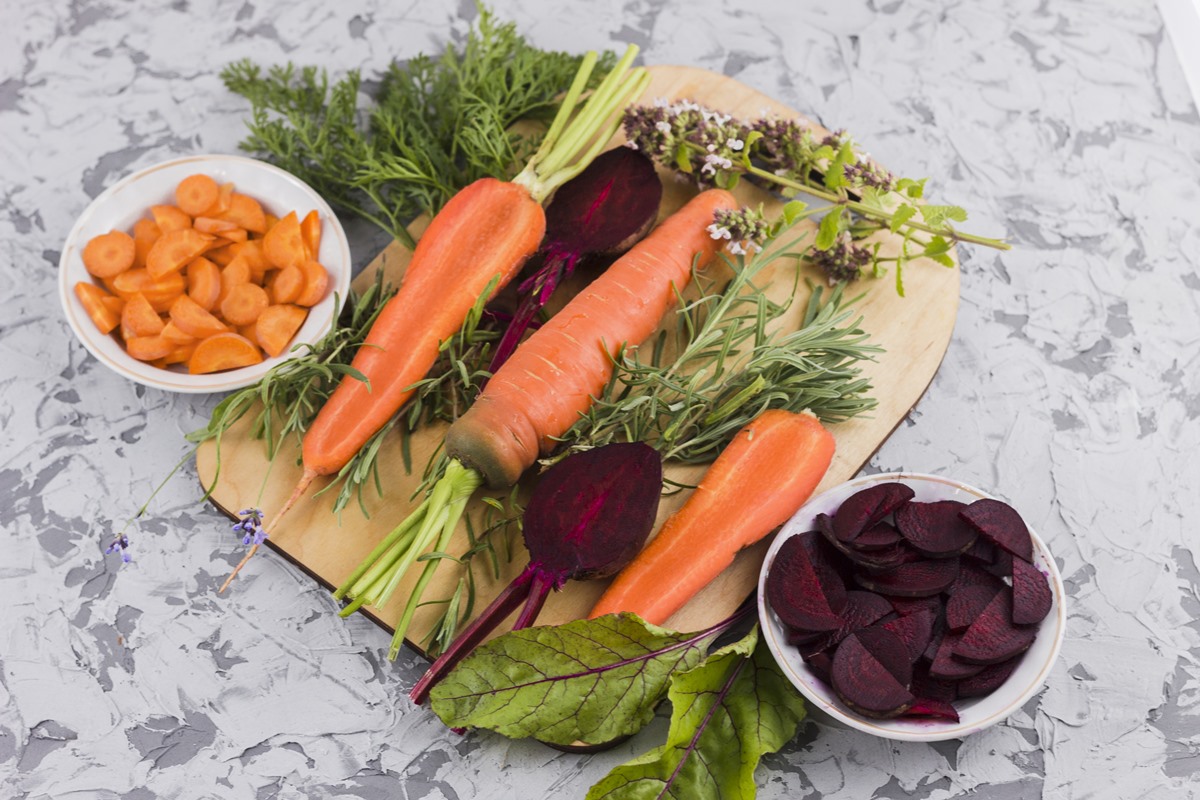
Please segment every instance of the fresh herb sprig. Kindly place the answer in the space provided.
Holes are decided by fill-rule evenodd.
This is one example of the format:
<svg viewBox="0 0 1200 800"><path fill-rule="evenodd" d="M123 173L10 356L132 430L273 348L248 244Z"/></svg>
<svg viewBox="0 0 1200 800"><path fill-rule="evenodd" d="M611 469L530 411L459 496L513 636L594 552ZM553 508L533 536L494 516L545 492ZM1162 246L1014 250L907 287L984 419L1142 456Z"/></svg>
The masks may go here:
<svg viewBox="0 0 1200 800"><path fill-rule="evenodd" d="M252 115L243 149L263 156L310 184L335 206L374 223L411 248L416 244L404 226L421 213L434 213L461 188L482 177L511 178L536 143L510 130L518 120L545 121L555 113L562 88L570 85L584 57L541 50L527 43L512 23L501 23L483 6L461 49L450 44L436 59L423 55L391 65L375 87L369 108L360 111L358 101L365 84L356 70L331 85L325 72L314 67L275 66L265 70L247 59L230 65L220 74L227 87L252 102ZM610 52L601 55L584 89L596 86L616 61Z"/></svg>

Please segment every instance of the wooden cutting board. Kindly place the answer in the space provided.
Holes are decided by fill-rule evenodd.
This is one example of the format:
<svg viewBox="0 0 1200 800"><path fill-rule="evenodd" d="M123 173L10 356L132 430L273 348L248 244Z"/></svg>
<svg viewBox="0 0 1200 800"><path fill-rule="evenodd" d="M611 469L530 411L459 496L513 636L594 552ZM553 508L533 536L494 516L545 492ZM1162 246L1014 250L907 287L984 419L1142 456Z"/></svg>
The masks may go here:
<svg viewBox="0 0 1200 800"><path fill-rule="evenodd" d="M876 362L865 364L864 374L872 381L879 406L870 416L833 426L838 452L818 492L853 477L910 411L930 383L948 346L955 320L959 291L959 272L928 261L914 261L905 270L906 299L897 295L893 279L859 281L855 289L867 293L857 306L873 342L887 349ZM409 498L421 477L405 473L397 434L384 445L379 456L386 496L367 491L368 518L353 504L338 518L331 513L332 494L302 499L268 541L269 546L326 587L337 586L385 534L415 506ZM260 501L258 497L267 465L262 443L247 436L248 418L224 436L221 454L223 466L211 500L226 513L257 504L269 515L281 506L300 476L297 451L279 454ZM671 66L651 66L652 83L641 101L689 99L740 118L755 118L767 112L781 117L800 118L793 110L732 79L698 68ZM741 553L732 566L667 622L676 630L697 630L725 618L754 590L767 541ZM585 616L604 588L605 581L572 582L548 601L538 623L560 623ZM411 254L394 242L355 281L360 289L373 280L376 270L384 270L389 281L398 284ZM511 563L504 565L498 582L480 564L477 568L480 591L478 611L527 563L519 539ZM391 632L419 570L414 570L385 607L363 611ZM445 427L431 427L413 436L412 457L416 474L442 439ZM424 596L428 600L450 597L460 577L457 567L444 561ZM792 292L797 266L790 261L769 266L773 299L783 300ZM682 205L695 191L663 172L665 188L661 217ZM438 606L419 609L409 633L409 643L418 649L438 615ZM744 181L734 193L747 205L765 204L769 217L778 212L780 203ZM196 455L202 485L209 486L216 468L215 447L210 441ZM666 475L682 483L694 485L705 468L670 466ZM659 511L659 523L684 503L691 491L685 490L664 498ZM795 328L806 298L801 295L780 324ZM466 530L462 525L449 552L460 553L466 549ZM253 580L253 562L238 580ZM484 506L477 500L468 513L481 514ZM883 247L895 251L899 242L888 240ZM807 276L820 283L820 276L805 267ZM319 481L309 495L325 486ZM823 136L826 130L809 122Z"/></svg>

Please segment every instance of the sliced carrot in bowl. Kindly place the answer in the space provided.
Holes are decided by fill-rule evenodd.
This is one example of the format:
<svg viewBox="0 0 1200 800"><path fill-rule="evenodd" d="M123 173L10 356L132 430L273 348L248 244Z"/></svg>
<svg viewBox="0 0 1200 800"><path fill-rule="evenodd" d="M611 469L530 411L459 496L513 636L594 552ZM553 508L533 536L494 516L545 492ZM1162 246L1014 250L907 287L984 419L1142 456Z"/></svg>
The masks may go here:
<svg viewBox="0 0 1200 800"><path fill-rule="evenodd" d="M313 260L308 260L302 265L301 269L304 274L304 287L294 301L298 305L311 307L321 301L325 294L329 283L329 274L321 264Z"/></svg>
<svg viewBox="0 0 1200 800"><path fill-rule="evenodd" d="M120 322L119 313L114 312L105 300L110 297L104 290L93 284L81 281L75 284L74 291L83 306L86 313L102 334L107 334L116 328Z"/></svg>
<svg viewBox="0 0 1200 800"><path fill-rule="evenodd" d="M133 295L125 304L121 318L121 336L127 340L137 337L156 336L162 333L165 324L143 294L139 292Z"/></svg>
<svg viewBox="0 0 1200 800"><path fill-rule="evenodd" d="M272 357L279 356L288 349L289 344L308 316L308 309L294 305L273 305L262 311L255 324L255 337L259 345Z"/></svg>
<svg viewBox="0 0 1200 800"><path fill-rule="evenodd" d="M172 305L170 309L171 319L179 329L188 334L197 338L204 338L229 331L228 327L186 295L181 295Z"/></svg>
<svg viewBox="0 0 1200 800"><path fill-rule="evenodd" d="M85 267L90 274L100 278L111 278L133 267L136 254L136 246L133 238L123 232L114 230L92 238L83 249L82 258Z"/></svg>
<svg viewBox="0 0 1200 800"><path fill-rule="evenodd" d="M208 247L214 237L192 229L181 229L164 232L154 243L147 255L146 266L153 277L160 278L168 273L180 270L189 262L202 254Z"/></svg>
<svg viewBox="0 0 1200 800"><path fill-rule="evenodd" d="M247 339L235 333L227 332L211 336L198 343L188 362L188 369L190 374L203 374L253 365L262 361L262 356L258 348Z"/></svg>

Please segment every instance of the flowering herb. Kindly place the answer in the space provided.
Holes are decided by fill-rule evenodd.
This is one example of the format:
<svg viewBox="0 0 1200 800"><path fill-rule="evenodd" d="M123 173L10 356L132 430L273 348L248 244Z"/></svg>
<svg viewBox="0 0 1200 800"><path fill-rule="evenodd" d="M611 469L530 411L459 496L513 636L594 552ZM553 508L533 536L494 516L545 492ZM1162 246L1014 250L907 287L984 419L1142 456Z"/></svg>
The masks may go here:
<svg viewBox="0 0 1200 800"><path fill-rule="evenodd" d="M956 241L1009 249L1005 242L958 231L952 223L966 221L966 212L959 207L918 204L924 193L925 180L898 178L869 160L843 131L821 136L797 121L767 117L747 122L685 100L672 104L659 100L652 106L634 107L626 112L625 129L629 146L692 179L700 187L733 188L743 177L791 198L801 193L826 201L827 205L805 210L803 216L824 213L810 258L835 284L866 275L883 276L890 261L895 263L897 292L903 296L902 269L909 260L923 256L947 267L955 266L948 252ZM717 220L711 230L715 238L728 238L737 245L735 253L755 241L750 219ZM900 252L896 257L881 257L878 244L863 241L883 230L902 236ZM747 236L735 237L735 228Z"/></svg>
<svg viewBox="0 0 1200 800"><path fill-rule="evenodd" d="M248 545L259 546L267 539L267 531L263 517L263 512L255 507L239 511L239 520L233 524L232 529L235 533L243 534L242 543Z"/></svg>
<svg viewBox="0 0 1200 800"><path fill-rule="evenodd" d="M105 554L112 554L120 551L122 563L129 563L133 560L129 552L130 544L128 537L125 533L119 533L113 540L106 549Z"/></svg>

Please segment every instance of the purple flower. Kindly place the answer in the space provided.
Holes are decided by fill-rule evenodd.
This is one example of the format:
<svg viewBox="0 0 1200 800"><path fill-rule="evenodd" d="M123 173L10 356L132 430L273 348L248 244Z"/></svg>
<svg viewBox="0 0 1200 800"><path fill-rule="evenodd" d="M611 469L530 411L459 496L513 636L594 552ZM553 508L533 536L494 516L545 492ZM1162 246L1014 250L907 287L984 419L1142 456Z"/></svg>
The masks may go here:
<svg viewBox="0 0 1200 800"><path fill-rule="evenodd" d="M831 284L850 282L860 277L864 267L871 263L872 253L868 248L855 244L849 232L843 232L828 250L813 250L809 256L812 262L826 274Z"/></svg>
<svg viewBox="0 0 1200 800"><path fill-rule="evenodd" d="M261 545L266 539L268 535L263 518L263 512L256 508L239 511L239 520L231 526L234 532L242 535L242 541L244 545Z"/></svg>
<svg viewBox="0 0 1200 800"><path fill-rule="evenodd" d="M111 554L119 551L121 554L121 559L123 563L130 563L132 558L129 552L130 544L128 537L123 533L117 535L107 548L105 554Z"/></svg>

